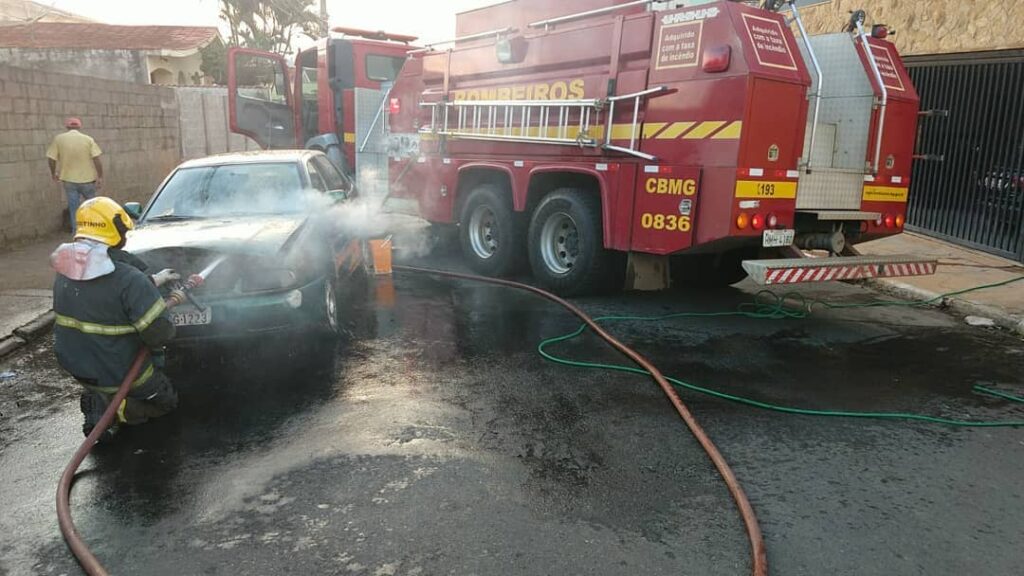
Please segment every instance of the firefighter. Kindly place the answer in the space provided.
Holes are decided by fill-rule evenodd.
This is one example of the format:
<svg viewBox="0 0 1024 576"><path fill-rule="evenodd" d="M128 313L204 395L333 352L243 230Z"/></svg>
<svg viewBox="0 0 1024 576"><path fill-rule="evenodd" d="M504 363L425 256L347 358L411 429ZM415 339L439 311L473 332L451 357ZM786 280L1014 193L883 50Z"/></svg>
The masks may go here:
<svg viewBox="0 0 1024 576"><path fill-rule="evenodd" d="M174 336L175 330L158 287L180 277L169 268L149 277L145 272L145 265L137 258L123 250L127 231L134 229L134 223L124 209L110 198L97 197L83 202L76 213L76 232L73 242L62 244L51 256L51 265L57 271L53 292L53 306L56 314L55 351L59 364L84 386L80 402L84 417L83 434L88 435L99 421L141 348L159 349ZM118 407L116 421L100 440L105 441L112 438L119 424L134 425L165 414L176 408L178 400L176 391L165 375L147 360L127 397Z"/></svg>

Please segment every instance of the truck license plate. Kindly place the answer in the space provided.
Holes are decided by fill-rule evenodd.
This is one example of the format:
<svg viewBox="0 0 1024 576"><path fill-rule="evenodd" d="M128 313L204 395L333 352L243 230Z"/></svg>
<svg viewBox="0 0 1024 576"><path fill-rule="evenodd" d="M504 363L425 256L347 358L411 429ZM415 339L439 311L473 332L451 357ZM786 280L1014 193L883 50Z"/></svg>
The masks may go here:
<svg viewBox="0 0 1024 576"><path fill-rule="evenodd" d="M763 233L763 247L780 247L789 246L793 244L795 236L795 230L791 229L787 229L783 230L765 230Z"/></svg>
<svg viewBox="0 0 1024 576"><path fill-rule="evenodd" d="M207 325L212 322L212 309L208 307L201 311L194 308L175 311L170 312L172 321L175 326L192 326Z"/></svg>

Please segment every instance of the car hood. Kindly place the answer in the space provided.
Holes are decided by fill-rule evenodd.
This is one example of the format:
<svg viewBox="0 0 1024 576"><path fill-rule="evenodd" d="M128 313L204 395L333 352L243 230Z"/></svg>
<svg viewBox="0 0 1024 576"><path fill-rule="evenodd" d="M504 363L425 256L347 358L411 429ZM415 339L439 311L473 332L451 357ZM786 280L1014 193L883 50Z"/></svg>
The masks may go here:
<svg viewBox="0 0 1024 576"><path fill-rule="evenodd" d="M139 257L152 272L167 268L174 269L186 276L203 270L215 262L219 263L196 293L202 295L221 294L286 288L301 282L318 273L318 262L325 258L316 250L320 243L307 241L312 237L305 231L313 229L308 213L290 216L249 217L232 219L215 219L146 223L130 233L125 250ZM283 275L290 279L277 283L267 281Z"/></svg>
<svg viewBox="0 0 1024 576"><path fill-rule="evenodd" d="M155 222L145 223L129 234L126 250L142 257L148 252L166 248L199 249L227 253L259 254L268 255L280 253L288 243L306 224L309 216L300 214L291 216L248 217L232 219L202 219L172 222Z"/></svg>

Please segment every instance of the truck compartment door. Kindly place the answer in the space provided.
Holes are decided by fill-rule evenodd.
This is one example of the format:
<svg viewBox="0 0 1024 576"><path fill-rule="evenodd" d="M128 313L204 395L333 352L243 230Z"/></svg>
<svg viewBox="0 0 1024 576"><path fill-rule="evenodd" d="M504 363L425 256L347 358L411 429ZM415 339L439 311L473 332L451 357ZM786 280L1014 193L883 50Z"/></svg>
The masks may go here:
<svg viewBox="0 0 1024 576"><path fill-rule="evenodd" d="M633 207L631 250L662 255L675 253L690 247L693 243L701 176L700 168L695 167L647 164L637 178L637 184Z"/></svg>
<svg viewBox="0 0 1024 576"><path fill-rule="evenodd" d="M289 87L287 65L283 57L272 53L242 48L231 48L228 52L228 92L229 114L231 131L251 137L263 148L297 148L297 143L294 125L294 115Z"/></svg>

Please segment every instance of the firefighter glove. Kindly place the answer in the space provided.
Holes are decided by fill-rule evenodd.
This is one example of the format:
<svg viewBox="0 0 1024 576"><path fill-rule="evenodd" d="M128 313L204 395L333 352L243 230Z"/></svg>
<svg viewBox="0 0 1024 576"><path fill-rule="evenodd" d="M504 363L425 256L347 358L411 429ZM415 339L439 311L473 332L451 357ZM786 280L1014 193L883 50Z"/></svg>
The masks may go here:
<svg viewBox="0 0 1024 576"><path fill-rule="evenodd" d="M156 287L160 287L171 281L181 280L181 275L172 269L165 269L151 276Z"/></svg>

